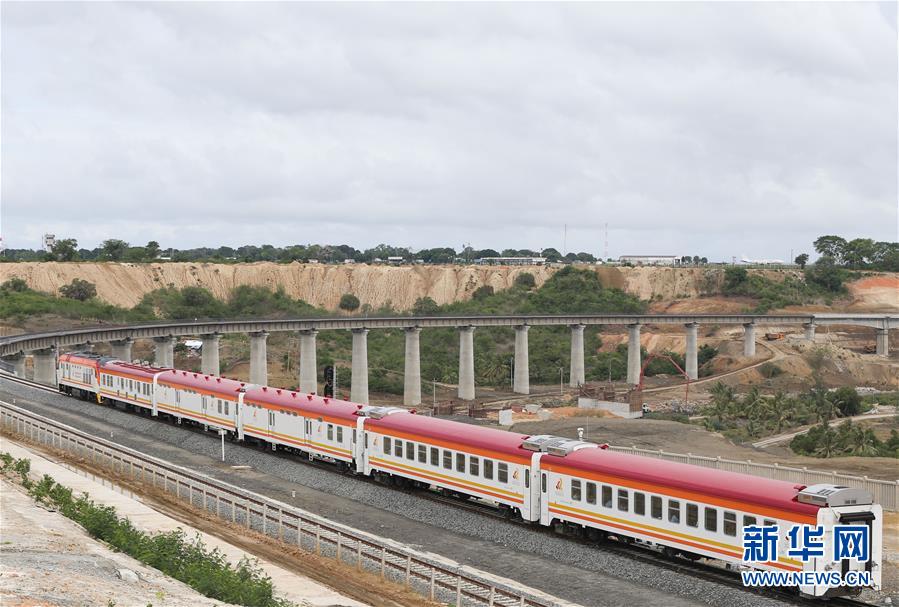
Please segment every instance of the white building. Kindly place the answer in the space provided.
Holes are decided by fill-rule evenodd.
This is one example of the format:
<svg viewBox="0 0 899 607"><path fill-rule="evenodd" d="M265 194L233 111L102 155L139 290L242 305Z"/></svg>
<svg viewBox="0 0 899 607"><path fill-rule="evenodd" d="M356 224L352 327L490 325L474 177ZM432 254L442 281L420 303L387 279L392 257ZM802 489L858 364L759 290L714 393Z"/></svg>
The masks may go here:
<svg viewBox="0 0 899 607"><path fill-rule="evenodd" d="M680 257L673 255L623 255L619 257L619 263L623 264L640 265L658 265L671 266L680 264Z"/></svg>
<svg viewBox="0 0 899 607"><path fill-rule="evenodd" d="M43 234L43 250L46 252L50 252L56 243L56 238L54 234Z"/></svg>
<svg viewBox="0 0 899 607"><path fill-rule="evenodd" d="M477 264L492 265L544 265L546 262L546 258L540 257L486 257L477 260Z"/></svg>

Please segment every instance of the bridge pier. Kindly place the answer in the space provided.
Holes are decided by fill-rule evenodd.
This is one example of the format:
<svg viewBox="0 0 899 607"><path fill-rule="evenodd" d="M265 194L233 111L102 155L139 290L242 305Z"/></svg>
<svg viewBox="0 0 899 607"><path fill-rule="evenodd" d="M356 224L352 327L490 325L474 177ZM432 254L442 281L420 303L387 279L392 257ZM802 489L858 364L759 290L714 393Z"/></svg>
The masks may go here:
<svg viewBox="0 0 899 607"><path fill-rule="evenodd" d="M263 386L267 385L267 340L269 333L265 331L254 332L249 334L250 340L250 360L249 383Z"/></svg>
<svg viewBox="0 0 899 607"><path fill-rule="evenodd" d="M889 356L889 329L878 329L876 335L876 354L879 356Z"/></svg>
<svg viewBox="0 0 899 607"><path fill-rule="evenodd" d="M115 340L110 342L111 352L111 357L128 362L133 362L132 348L135 340L131 338L126 338L121 340Z"/></svg>
<svg viewBox="0 0 899 607"><path fill-rule="evenodd" d="M165 336L163 337L157 337L153 338L155 349L154 362L157 367L171 368L174 364L174 345L176 338L172 336Z"/></svg>
<svg viewBox="0 0 899 607"><path fill-rule="evenodd" d="M817 325L813 322L803 323L804 331L804 339L807 341L814 342L815 338L816 330Z"/></svg>
<svg viewBox="0 0 899 607"><path fill-rule="evenodd" d="M57 364L57 350L54 346L53 347L37 350L33 353L34 361L34 381L45 385L54 386L58 386L56 362Z"/></svg>
<svg viewBox="0 0 899 607"><path fill-rule="evenodd" d="M350 400L357 403L369 404L368 374L367 339L369 329L352 329L352 367Z"/></svg>
<svg viewBox="0 0 899 607"><path fill-rule="evenodd" d="M513 392L520 394L529 394L529 371L528 348L528 325L515 326L515 336L514 373Z"/></svg>
<svg viewBox="0 0 899 607"><path fill-rule="evenodd" d="M756 354L755 331L756 327L754 323L747 323L743 325L744 329L744 345L743 343L744 356L749 357L754 357Z"/></svg>
<svg viewBox="0 0 899 607"><path fill-rule="evenodd" d="M459 379L458 390L458 397L463 400L474 400L475 396L474 356L473 337L475 327L471 325L460 327Z"/></svg>
<svg viewBox="0 0 899 607"><path fill-rule="evenodd" d="M421 328L417 326L404 328L405 338L404 390L404 406L419 406L422 402L421 395L420 349L420 338Z"/></svg>
<svg viewBox="0 0 899 607"><path fill-rule="evenodd" d="M569 383L570 387L577 388L585 383L584 346L584 331L586 325L580 324L570 325L571 333L570 372L570 379Z"/></svg>
<svg viewBox="0 0 899 607"><path fill-rule="evenodd" d="M221 335L220 333L202 334L201 367L202 374L216 376L220 375L220 364L219 351Z"/></svg>
<svg viewBox="0 0 899 607"><path fill-rule="evenodd" d="M640 380L641 366L642 366L640 336L641 325L639 323L628 325L628 354L627 383L631 385L638 385Z"/></svg>
<svg viewBox="0 0 899 607"><path fill-rule="evenodd" d="M686 333L685 372L690 380L698 380L698 323L688 323L685 325Z"/></svg>
<svg viewBox="0 0 899 607"><path fill-rule="evenodd" d="M26 357L22 352L3 357L3 360L11 364L12 366L12 371L14 375L21 378L25 379L25 363Z"/></svg>
<svg viewBox="0 0 899 607"><path fill-rule="evenodd" d="M300 341L299 387L300 392L311 394L318 394L317 377L317 358L316 337L319 330L313 329L299 331Z"/></svg>

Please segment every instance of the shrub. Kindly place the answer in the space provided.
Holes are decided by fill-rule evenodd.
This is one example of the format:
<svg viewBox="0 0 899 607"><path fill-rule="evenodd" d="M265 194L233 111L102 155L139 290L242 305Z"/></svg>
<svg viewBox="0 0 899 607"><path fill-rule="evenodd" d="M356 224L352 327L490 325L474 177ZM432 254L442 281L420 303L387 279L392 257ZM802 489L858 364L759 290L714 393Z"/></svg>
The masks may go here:
<svg viewBox="0 0 899 607"><path fill-rule="evenodd" d="M0 292L6 293L9 292L18 292L16 293L26 292L28 289L27 283L23 278L13 277L4 282L0 287Z"/></svg>
<svg viewBox="0 0 899 607"><path fill-rule="evenodd" d="M346 311L351 312L357 310L360 306L360 300L354 294L347 293L342 295L339 302L339 308Z"/></svg>
<svg viewBox="0 0 899 607"><path fill-rule="evenodd" d="M764 378L769 379L776 377L782 374L783 370L777 365L773 363L769 362L764 362L759 368L759 372Z"/></svg>
<svg viewBox="0 0 899 607"><path fill-rule="evenodd" d="M518 275L517 275L514 281L514 285L520 287L530 290L536 286L536 282L535 277L530 272L524 272Z"/></svg>
<svg viewBox="0 0 899 607"><path fill-rule="evenodd" d="M81 301L85 301L94 298L97 292L94 284L76 277L69 285L65 285L59 288L60 294L64 297Z"/></svg>

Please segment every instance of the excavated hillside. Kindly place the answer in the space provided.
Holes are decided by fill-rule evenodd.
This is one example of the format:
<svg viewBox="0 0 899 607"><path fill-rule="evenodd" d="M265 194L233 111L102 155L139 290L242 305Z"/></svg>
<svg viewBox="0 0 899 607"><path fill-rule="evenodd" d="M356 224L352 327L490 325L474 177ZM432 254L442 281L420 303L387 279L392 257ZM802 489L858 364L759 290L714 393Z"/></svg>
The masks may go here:
<svg viewBox="0 0 899 607"><path fill-rule="evenodd" d="M174 263L93 263L24 262L0 264L0 283L12 277L23 278L32 289L53 293L76 277L94 283L101 300L125 307L133 307L146 293L162 287L201 286L223 299L237 285L251 285L282 288L291 296L328 309L336 309L341 295L351 293L374 308L387 304L402 310L411 308L417 298L426 296L441 304L467 299L479 286L488 285L498 290L512 286L517 276L525 272L533 274L539 286L556 271L555 267L430 266L336 265L261 262L250 264ZM708 296L719 292L724 274L721 268L685 268L582 266L595 269L605 286L620 288L642 299L657 302L654 307L674 305L672 312L729 310L736 302ZM899 276L891 274L865 278L849 285L849 299L835 303L835 308L863 312L891 312L899 310ZM794 270L753 270L776 280L801 273Z"/></svg>

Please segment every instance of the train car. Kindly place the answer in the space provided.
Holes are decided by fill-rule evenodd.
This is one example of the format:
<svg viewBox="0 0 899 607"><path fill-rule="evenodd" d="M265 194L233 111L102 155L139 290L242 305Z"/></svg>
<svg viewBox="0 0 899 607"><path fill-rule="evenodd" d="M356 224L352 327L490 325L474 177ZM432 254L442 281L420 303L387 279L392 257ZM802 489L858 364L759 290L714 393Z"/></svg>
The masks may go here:
<svg viewBox="0 0 899 607"><path fill-rule="evenodd" d="M96 397L99 387L99 369L104 359L100 356L89 353L67 353L59 355L57 363L57 380L60 391L70 395L82 398Z"/></svg>
<svg viewBox="0 0 899 607"><path fill-rule="evenodd" d="M722 560L735 566L765 570L816 571L817 561L804 562L785 556L789 547L788 530L796 524L823 525L830 543L834 523L864 520L871 528L871 561L868 565L847 559L841 564L843 571L869 569L877 588L881 582L880 563L882 524L881 510L866 492L842 487L823 486L807 487L786 482L591 448L545 449L540 459L541 512L540 519L542 525L564 525L594 537L608 534L661 546L666 553ZM744 526L779 526L778 559L774 562L748 564L743 562L742 531ZM851 592L850 588L829 588L825 586L800 586L804 595L819 597ZM533 437L543 439L544 447L576 442L552 437Z"/></svg>
<svg viewBox="0 0 899 607"><path fill-rule="evenodd" d="M450 494L480 498L493 502L511 513L519 513L524 520L533 521L538 517L539 509L535 509L537 495L532 467L532 453L521 447L527 436L505 431L412 414L368 417L364 425L368 439L363 473L406 478L425 486L437 487Z"/></svg>
<svg viewBox="0 0 899 607"><path fill-rule="evenodd" d="M206 374L169 369L161 370L143 367L149 372L154 372L153 381L155 388L153 401L154 413L161 412L173 417L180 422L186 420L201 425L206 429L212 428L224 430L242 439L243 435L240 410L244 394L252 385L236 380Z"/></svg>
<svg viewBox="0 0 899 607"><path fill-rule="evenodd" d="M156 392L155 387L155 378L165 370L121 361L113 359L106 359L101 362L98 371L99 380L98 397L99 402L115 402L157 414L155 403Z"/></svg>
<svg viewBox="0 0 899 607"><path fill-rule="evenodd" d="M254 386L246 391L241 409L242 437L248 437L270 443L273 447L280 446L302 453L311 459L321 459L338 463L344 468L355 468L357 445L358 405L342 400L268 387Z"/></svg>

